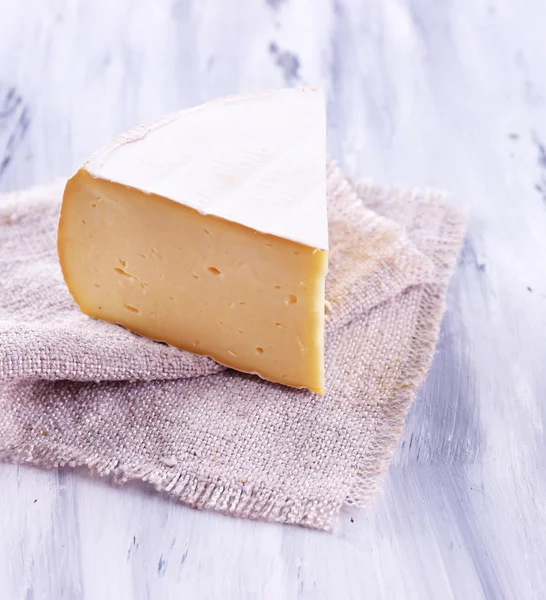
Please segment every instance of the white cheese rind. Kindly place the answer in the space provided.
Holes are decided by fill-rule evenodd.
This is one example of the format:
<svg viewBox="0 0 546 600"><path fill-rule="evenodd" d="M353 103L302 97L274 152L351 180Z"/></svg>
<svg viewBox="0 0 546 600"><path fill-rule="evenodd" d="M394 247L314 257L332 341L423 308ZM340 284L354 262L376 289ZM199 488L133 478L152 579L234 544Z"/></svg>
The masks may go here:
<svg viewBox="0 0 546 600"><path fill-rule="evenodd" d="M328 236L326 206L326 125L324 99L321 91L314 88L274 90L228 97L175 113L152 123L140 126L118 136L93 155L83 166L93 176L159 195L209 215L214 215L261 232L323 250L328 250Z"/></svg>

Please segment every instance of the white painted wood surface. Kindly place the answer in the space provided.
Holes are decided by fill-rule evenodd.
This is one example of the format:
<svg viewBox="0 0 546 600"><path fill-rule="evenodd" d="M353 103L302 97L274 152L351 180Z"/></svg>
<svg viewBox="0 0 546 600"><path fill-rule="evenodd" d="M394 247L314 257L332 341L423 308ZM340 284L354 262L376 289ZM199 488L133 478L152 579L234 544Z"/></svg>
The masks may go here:
<svg viewBox="0 0 546 600"><path fill-rule="evenodd" d="M237 0L0 0L0 191L13 190L68 174L113 134L161 114L231 92L303 82L324 85L329 93L329 150L350 172L386 183L437 186L451 190L453 201L472 209L470 234L452 287L436 358L427 383L415 404L380 498L369 512L345 512L336 535L233 519L182 507L134 486L121 489L70 471L50 472L0 465L0 599L154 599L507 598L546 598L546 445L544 435L546 390L546 5L543 0Z"/></svg>

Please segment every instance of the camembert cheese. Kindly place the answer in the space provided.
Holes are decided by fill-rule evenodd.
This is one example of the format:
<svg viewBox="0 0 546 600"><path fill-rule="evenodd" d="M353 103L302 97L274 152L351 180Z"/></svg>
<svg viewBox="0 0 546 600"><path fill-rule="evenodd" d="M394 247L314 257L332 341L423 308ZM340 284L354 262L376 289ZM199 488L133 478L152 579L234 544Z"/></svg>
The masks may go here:
<svg viewBox="0 0 546 600"><path fill-rule="evenodd" d="M169 116L118 136L90 158L66 184L58 229L58 252L66 285L81 310L89 316L119 324L136 333L197 354L207 355L226 366L286 385L307 388L321 394L324 390L324 293L328 245L325 168L325 103L320 90L306 88L268 91L219 99Z"/></svg>

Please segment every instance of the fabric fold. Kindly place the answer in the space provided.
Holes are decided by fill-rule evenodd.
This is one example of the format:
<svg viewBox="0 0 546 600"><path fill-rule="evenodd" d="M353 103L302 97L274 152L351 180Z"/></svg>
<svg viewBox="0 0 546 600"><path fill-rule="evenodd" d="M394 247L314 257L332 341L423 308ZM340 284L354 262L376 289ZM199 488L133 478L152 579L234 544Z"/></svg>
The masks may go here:
<svg viewBox="0 0 546 600"><path fill-rule="evenodd" d="M221 372L226 368L207 358L181 351L136 335L118 326L92 319L82 314L70 296L62 278L56 252L56 228L63 186L62 182L49 187L42 187L0 198L0 380L35 378L51 380L100 381L146 380L191 378ZM331 162L328 166L327 186L330 240L330 265L326 285L326 329L333 330L408 287L425 281L432 275L430 260L417 250L397 224L365 208L337 166Z"/></svg>

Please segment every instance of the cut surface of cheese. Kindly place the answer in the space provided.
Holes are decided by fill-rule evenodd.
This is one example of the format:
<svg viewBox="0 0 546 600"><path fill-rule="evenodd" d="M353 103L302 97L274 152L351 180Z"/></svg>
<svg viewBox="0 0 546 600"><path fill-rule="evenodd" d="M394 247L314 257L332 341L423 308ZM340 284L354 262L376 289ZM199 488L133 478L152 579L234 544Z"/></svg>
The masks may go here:
<svg viewBox="0 0 546 600"><path fill-rule="evenodd" d="M90 316L123 325L134 332L213 359L229 367L280 383L324 393L324 286L327 264L325 120L323 95L317 89L306 89L261 92L218 100L167 117L119 136L96 153L68 182L64 193L58 232L58 253L65 281L79 308Z"/></svg>

